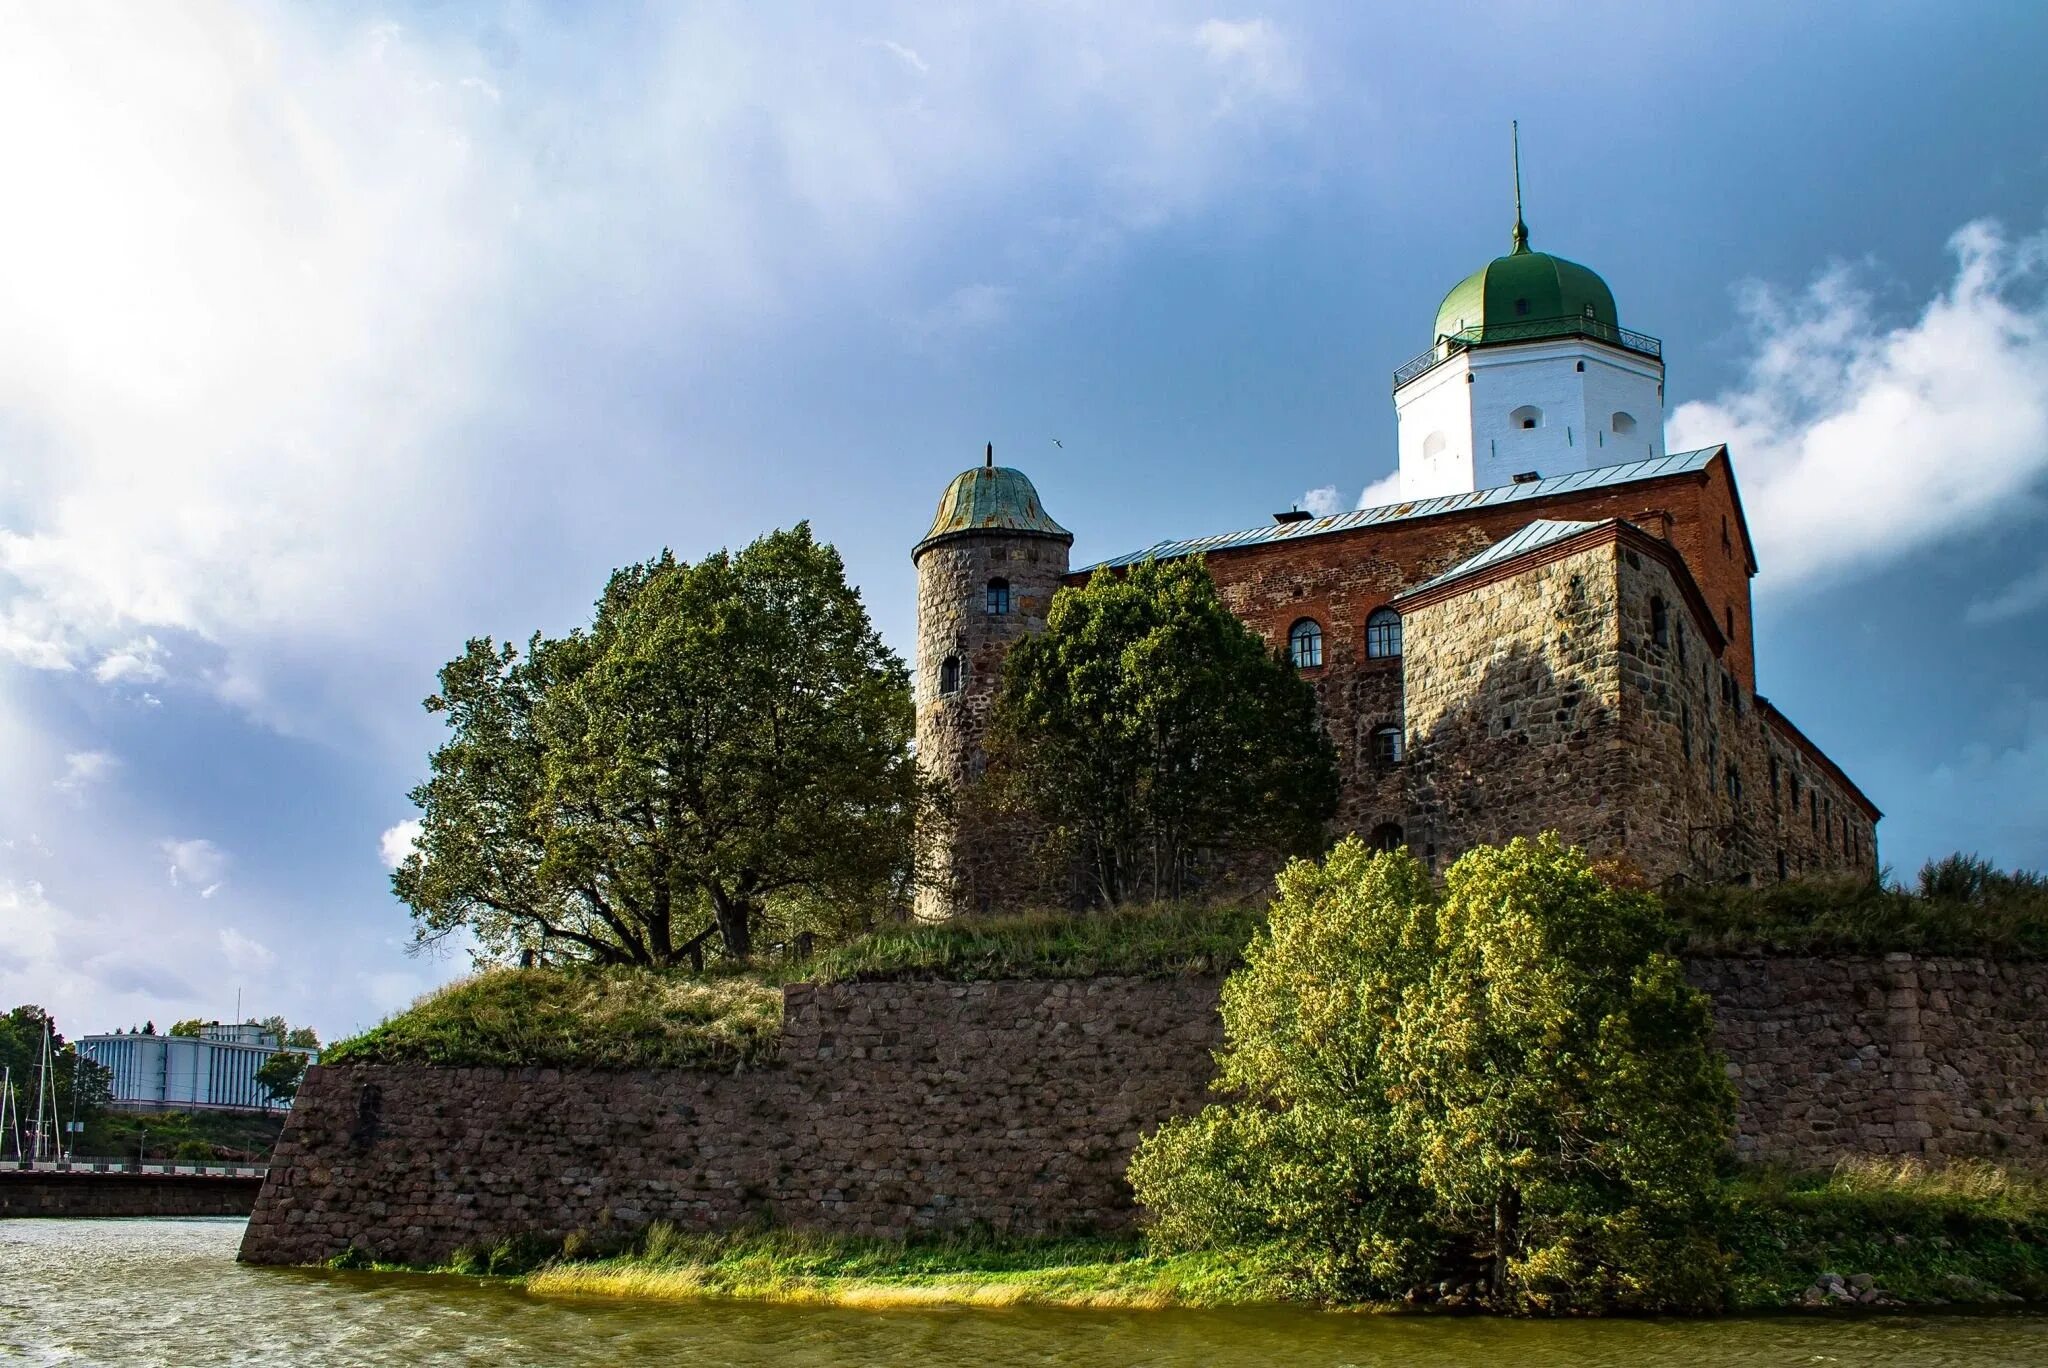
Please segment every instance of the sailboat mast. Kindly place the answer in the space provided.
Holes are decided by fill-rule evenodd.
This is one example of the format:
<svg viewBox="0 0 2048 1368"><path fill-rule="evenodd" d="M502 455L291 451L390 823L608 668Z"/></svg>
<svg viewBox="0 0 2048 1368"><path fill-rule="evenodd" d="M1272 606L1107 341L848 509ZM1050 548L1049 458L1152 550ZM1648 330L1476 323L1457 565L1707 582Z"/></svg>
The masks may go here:
<svg viewBox="0 0 2048 1368"><path fill-rule="evenodd" d="M38 1069L41 1076L36 1089L37 1115L35 1126L32 1132L35 1160L41 1160L44 1140L44 1083L48 1076L49 1034L49 1021L46 1015L43 1020L43 1040L38 1062Z"/></svg>

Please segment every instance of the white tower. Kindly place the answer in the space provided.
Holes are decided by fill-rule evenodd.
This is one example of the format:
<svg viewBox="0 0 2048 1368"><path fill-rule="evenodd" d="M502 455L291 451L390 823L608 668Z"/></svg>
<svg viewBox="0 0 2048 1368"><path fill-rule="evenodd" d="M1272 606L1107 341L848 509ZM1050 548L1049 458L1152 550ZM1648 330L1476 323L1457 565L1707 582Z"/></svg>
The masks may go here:
<svg viewBox="0 0 2048 1368"><path fill-rule="evenodd" d="M1516 213L1511 254L1497 258L1455 286L1439 306L1433 347L1394 372L1401 497L1413 499L1471 491L1664 455L1663 364L1659 340L1620 328L1612 294L1602 279L1585 266L1530 249L1522 209L1517 145Z"/></svg>

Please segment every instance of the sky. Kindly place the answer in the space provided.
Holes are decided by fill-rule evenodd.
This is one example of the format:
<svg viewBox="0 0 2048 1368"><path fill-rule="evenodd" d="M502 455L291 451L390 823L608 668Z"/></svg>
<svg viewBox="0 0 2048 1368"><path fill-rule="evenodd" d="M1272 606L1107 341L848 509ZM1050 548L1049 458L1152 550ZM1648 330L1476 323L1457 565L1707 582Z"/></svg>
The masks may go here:
<svg viewBox="0 0 2048 1368"><path fill-rule="evenodd" d="M0 2L0 811L0 1005L41 1002L70 1034L244 1010L347 1034L469 968L464 958L409 956L409 920L387 885L439 725L419 705L468 636L563 632L585 619L609 569L670 549L689 559L805 518L839 549L887 640L911 645L915 543L947 481L992 442L1076 535L1075 564L1171 538L1259 525L1278 509L1351 507L1394 470L1390 370L1426 346L1442 293L1509 244L1508 120L1519 119L1532 244L1596 267L1615 291L1623 324L1665 340L1671 449L1728 441L1757 541L1759 686L1884 808L1880 857L1902 876L1951 849L2044 868L2048 863L2048 83L2048 8L2031 4L1295 4L677 5Z"/></svg>

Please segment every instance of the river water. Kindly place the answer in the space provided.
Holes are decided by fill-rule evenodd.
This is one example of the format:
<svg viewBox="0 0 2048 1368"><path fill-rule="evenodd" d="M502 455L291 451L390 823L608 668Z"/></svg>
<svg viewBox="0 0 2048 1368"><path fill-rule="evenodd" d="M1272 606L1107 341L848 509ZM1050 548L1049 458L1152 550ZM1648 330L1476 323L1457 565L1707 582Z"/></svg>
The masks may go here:
<svg viewBox="0 0 2048 1368"><path fill-rule="evenodd" d="M775 1365L780 1368L881 1364L1315 1366L1484 1365L1488 1368L1603 1368L1607 1365L1914 1365L1918 1368L2048 1363L2048 1317L2016 1315L1781 1317L1711 1321L1514 1322L1476 1318L1353 1315L1306 1312L844 1311L729 1305L668 1306L536 1299L503 1284L468 1278L249 1268L233 1262L242 1220L0 1220L0 1362L71 1365L565 1365L604 1364Z"/></svg>

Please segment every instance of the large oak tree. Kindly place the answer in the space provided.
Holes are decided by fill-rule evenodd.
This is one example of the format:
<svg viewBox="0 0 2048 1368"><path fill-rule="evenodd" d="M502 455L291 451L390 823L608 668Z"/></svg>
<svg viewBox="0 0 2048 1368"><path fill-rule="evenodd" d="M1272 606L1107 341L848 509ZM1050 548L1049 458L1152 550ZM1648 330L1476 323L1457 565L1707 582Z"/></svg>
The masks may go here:
<svg viewBox="0 0 2048 1368"><path fill-rule="evenodd" d="M914 715L906 668L880 641L836 551L801 525L689 565L667 555L613 573L590 629L517 647L476 638L443 671L428 710L444 715L452 735L431 757L432 776L411 794L422 815L416 849L394 874L394 890L412 909L421 943L467 929L494 959L522 953L658 966L678 963L692 939L713 923L727 953L744 961L752 952L753 929L768 899L801 895L875 904L906 876L921 786L910 749Z"/></svg>

